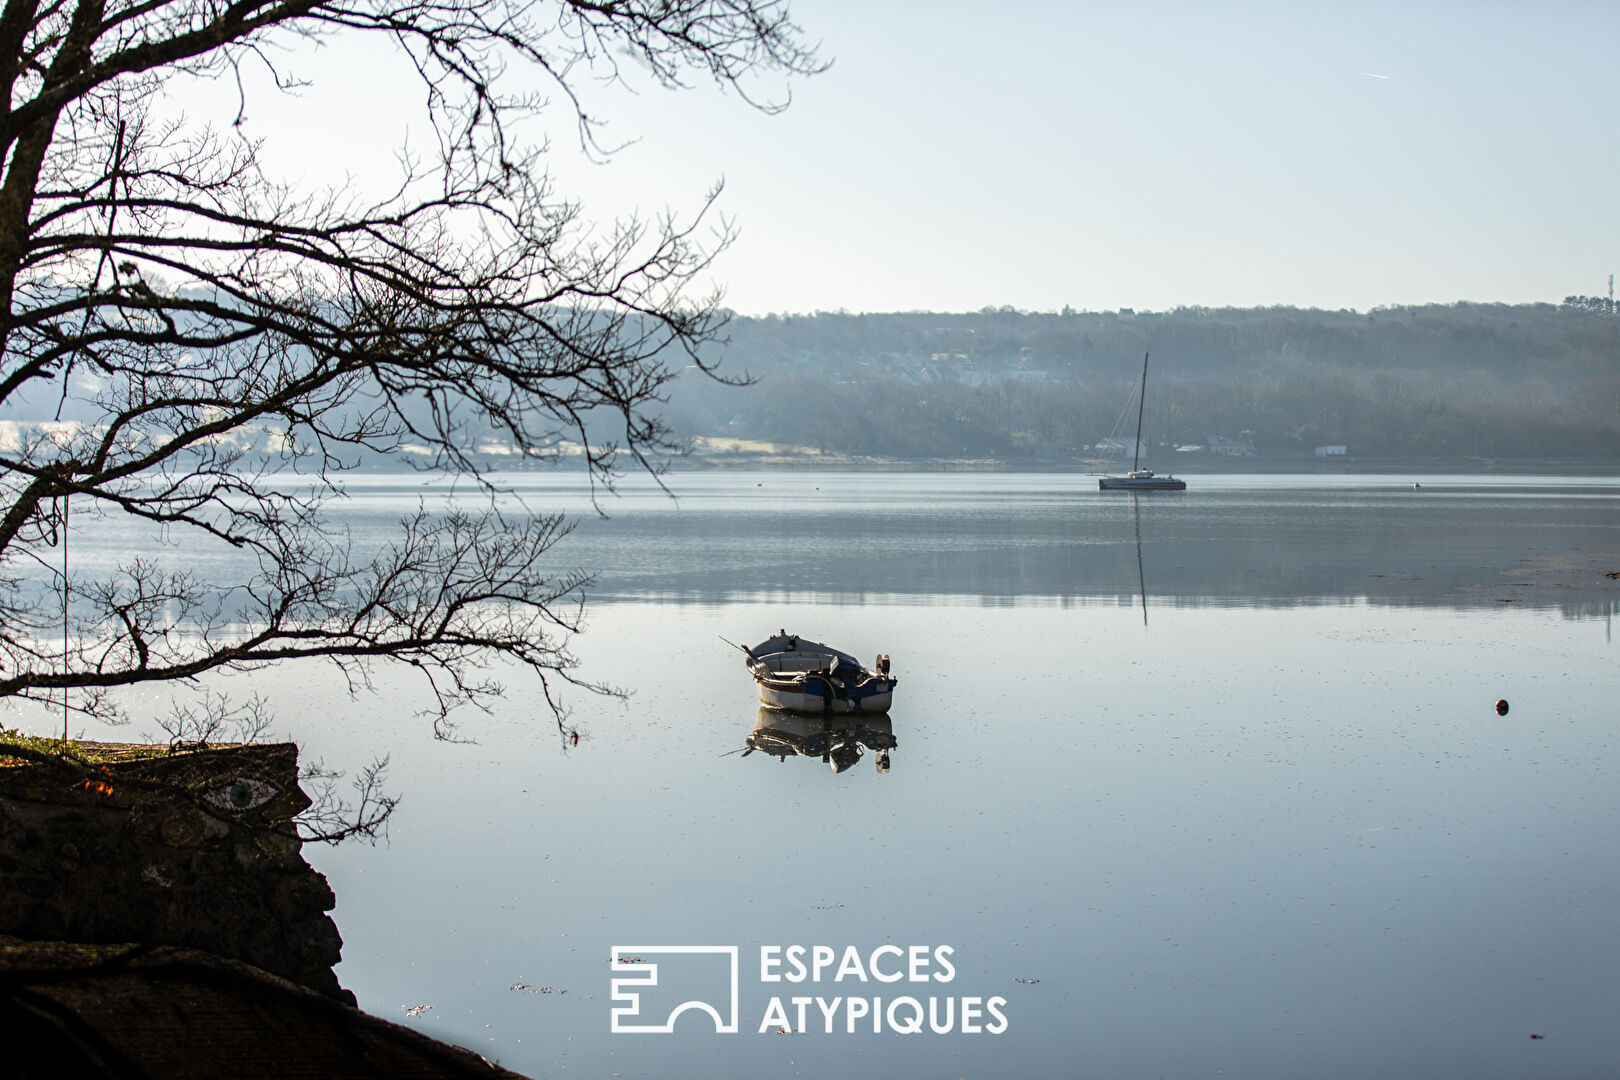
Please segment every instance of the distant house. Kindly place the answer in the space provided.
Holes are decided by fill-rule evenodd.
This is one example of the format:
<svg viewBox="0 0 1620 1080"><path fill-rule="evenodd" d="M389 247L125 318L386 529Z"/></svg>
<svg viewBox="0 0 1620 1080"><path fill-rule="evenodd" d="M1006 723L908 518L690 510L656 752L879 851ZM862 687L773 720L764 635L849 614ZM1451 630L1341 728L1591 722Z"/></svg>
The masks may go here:
<svg viewBox="0 0 1620 1080"><path fill-rule="evenodd" d="M1347 446L1341 445L1331 445L1327 446L1320 446L1315 449L1315 455L1319 457L1338 456L1343 456L1348 454Z"/></svg>
<svg viewBox="0 0 1620 1080"><path fill-rule="evenodd" d="M1258 452L1252 441L1247 439L1233 439L1217 435L1208 435L1205 441L1208 452L1212 454L1234 457L1248 457L1257 456Z"/></svg>

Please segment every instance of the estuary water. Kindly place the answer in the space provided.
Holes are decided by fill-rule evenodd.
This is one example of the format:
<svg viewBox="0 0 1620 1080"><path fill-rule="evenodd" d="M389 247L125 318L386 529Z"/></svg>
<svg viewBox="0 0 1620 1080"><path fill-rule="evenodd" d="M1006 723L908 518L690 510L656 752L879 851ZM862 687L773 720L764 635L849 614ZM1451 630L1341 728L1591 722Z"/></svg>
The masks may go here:
<svg viewBox="0 0 1620 1080"><path fill-rule="evenodd" d="M305 849L334 886L345 949L338 975L366 1008L536 1077L1252 1077L1609 1075L1620 1058L1620 708L1613 621L1619 600L1620 480L1489 477L1210 477L1183 493L1099 493L1092 477L1051 474L678 473L598 500L560 474L520 476L514 505L579 514L557 564L594 571L580 674L627 690L624 700L566 693L578 744L563 744L534 684L515 672L493 712L463 717L464 744L433 740L421 683L389 671L358 695L320 666L225 681L233 694L262 688L306 757L349 768L385 752L402 801L387 845ZM900 681L889 723L888 771L869 747L843 772L819 755L741 753L756 725L792 733L790 724L759 709L735 642L753 644L781 627L867 657L889 653ZM342 513L357 537L383 537L404 512L452 496L411 476L357 477ZM82 559L114 558L118 539L74 536Z"/></svg>

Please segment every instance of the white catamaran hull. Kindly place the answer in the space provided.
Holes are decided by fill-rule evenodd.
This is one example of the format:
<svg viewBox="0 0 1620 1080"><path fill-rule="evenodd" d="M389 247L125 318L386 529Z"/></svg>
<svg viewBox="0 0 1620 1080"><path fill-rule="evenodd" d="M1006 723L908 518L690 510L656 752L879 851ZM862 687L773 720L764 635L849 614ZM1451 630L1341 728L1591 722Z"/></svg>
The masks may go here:
<svg viewBox="0 0 1620 1080"><path fill-rule="evenodd" d="M1153 475L1148 477L1103 477L1099 479L1099 489L1104 490L1185 490L1187 485L1183 480L1174 477Z"/></svg>

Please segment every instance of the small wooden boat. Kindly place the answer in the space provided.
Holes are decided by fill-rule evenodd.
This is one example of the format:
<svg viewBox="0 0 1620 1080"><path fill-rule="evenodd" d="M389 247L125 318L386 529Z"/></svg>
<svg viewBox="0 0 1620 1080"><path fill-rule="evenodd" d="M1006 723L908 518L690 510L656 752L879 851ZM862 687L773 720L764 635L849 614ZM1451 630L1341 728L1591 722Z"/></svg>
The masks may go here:
<svg viewBox="0 0 1620 1080"><path fill-rule="evenodd" d="M879 655L872 668L865 668L853 656L827 645L781 632L753 647L743 649L748 667L755 680L759 699L763 705L791 711L818 713L884 713L889 710L897 680L889 675L889 656Z"/></svg>

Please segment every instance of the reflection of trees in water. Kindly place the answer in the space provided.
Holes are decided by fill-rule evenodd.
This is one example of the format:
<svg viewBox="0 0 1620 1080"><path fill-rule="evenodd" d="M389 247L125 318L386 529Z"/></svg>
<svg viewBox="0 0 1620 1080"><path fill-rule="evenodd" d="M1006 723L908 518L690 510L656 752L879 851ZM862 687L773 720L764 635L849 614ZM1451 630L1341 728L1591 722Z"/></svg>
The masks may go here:
<svg viewBox="0 0 1620 1080"><path fill-rule="evenodd" d="M1469 608L1524 606L1562 611L1568 617L1601 617L1620 606L1620 584L1601 573L1620 566L1613 529L1613 488L1531 498L1454 492L1428 482L1419 493L1397 480L1379 489L1188 492L1166 499L1140 497L1128 512L1117 496L1078 490L1082 478L1053 474L1049 497L997 499L994 478L974 478L962 497L944 498L931 488L908 498L905 480L894 480L889 504L866 489L860 502L845 502L837 475L817 477L821 490L806 493L802 506L680 514L630 512L580 527L594 559L604 566L596 595L678 597L714 602L763 597L959 596L992 603L1139 603L1150 575L1154 604L1282 606L1342 602ZM1530 551L1539 557L1534 567L1521 562Z"/></svg>

